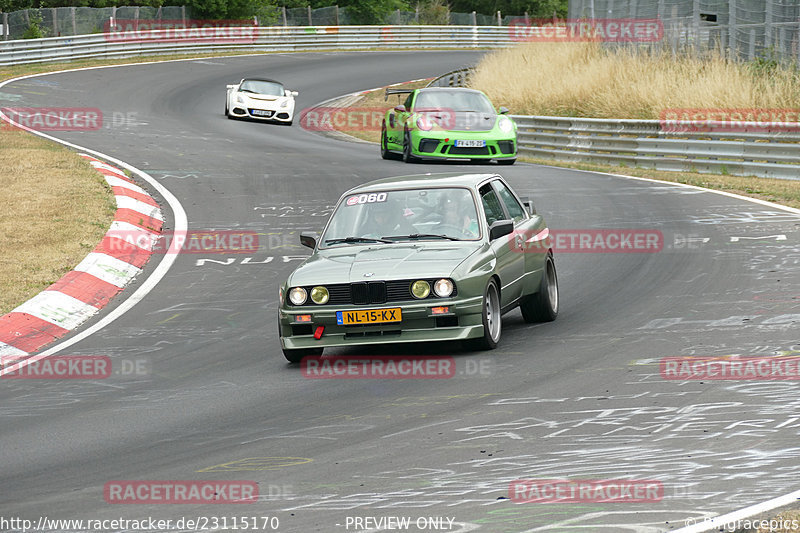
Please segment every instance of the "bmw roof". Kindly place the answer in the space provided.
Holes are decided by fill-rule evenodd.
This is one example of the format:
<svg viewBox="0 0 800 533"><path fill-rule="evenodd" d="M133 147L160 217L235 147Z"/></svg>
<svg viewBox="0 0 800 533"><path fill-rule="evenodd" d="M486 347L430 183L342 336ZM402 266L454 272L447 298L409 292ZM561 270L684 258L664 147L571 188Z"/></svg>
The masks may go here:
<svg viewBox="0 0 800 533"><path fill-rule="evenodd" d="M344 194L352 194L356 192L361 192L391 190L398 190L411 188L426 187L460 186L475 187L487 179L500 176L495 173L428 173L424 174L390 177L375 180L362 184L349 190Z"/></svg>

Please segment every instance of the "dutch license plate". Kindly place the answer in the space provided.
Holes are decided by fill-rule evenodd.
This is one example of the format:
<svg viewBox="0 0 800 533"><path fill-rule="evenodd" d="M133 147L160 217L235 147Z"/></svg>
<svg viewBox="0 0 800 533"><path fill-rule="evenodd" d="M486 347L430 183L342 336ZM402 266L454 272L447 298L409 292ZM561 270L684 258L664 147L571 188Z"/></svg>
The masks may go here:
<svg viewBox="0 0 800 533"><path fill-rule="evenodd" d="M352 325L375 324L395 322L400 322L402 318L401 308L389 308L385 309L371 309L347 311L336 311L337 325Z"/></svg>
<svg viewBox="0 0 800 533"><path fill-rule="evenodd" d="M455 147L486 147L486 141L484 140L455 140Z"/></svg>
<svg viewBox="0 0 800 533"><path fill-rule="evenodd" d="M253 115L258 116L271 117L273 113L273 111L269 110L263 110L255 109L251 111Z"/></svg>

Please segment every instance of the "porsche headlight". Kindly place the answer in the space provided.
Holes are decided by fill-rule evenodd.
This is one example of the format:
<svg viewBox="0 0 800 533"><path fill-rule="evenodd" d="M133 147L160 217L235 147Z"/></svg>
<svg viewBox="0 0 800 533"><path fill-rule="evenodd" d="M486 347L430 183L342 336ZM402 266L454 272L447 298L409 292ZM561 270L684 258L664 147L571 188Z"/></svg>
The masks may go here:
<svg viewBox="0 0 800 533"><path fill-rule="evenodd" d="M426 281L422 280L418 280L411 284L411 292L414 297L419 299L423 299L427 297L430 293L430 284Z"/></svg>
<svg viewBox="0 0 800 533"><path fill-rule="evenodd" d="M295 287L289 290L289 299L291 303L298 306L302 305L306 302L307 298L307 292L304 288L300 287Z"/></svg>
<svg viewBox="0 0 800 533"><path fill-rule="evenodd" d="M236 103L242 104L244 103L244 99L242 95L237 95L236 98Z"/></svg>
<svg viewBox="0 0 800 533"><path fill-rule="evenodd" d="M454 287L452 281L448 279L438 279L434 284L434 291L437 296L442 297L449 297L453 293Z"/></svg>
<svg viewBox="0 0 800 533"><path fill-rule="evenodd" d="M317 286L312 288L310 293L311 299L314 303L321 305L327 303L329 299L329 293L327 289L323 286Z"/></svg>
<svg viewBox="0 0 800 533"><path fill-rule="evenodd" d="M500 130L504 133L511 133L513 130L513 123L508 117L502 116L498 120L498 126Z"/></svg>

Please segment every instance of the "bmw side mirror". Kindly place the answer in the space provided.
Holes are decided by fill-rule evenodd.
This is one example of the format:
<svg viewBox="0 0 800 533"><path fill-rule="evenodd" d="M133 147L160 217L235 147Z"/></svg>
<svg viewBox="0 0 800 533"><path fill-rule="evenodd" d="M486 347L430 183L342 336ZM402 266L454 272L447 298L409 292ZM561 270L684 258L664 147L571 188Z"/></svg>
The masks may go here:
<svg viewBox="0 0 800 533"><path fill-rule="evenodd" d="M509 113L509 109L503 106L502 105L499 109L499 114L505 114Z"/></svg>
<svg viewBox="0 0 800 533"><path fill-rule="evenodd" d="M285 96L293 96L291 97L297 96L300 94L296 91L285 90Z"/></svg>
<svg viewBox="0 0 800 533"><path fill-rule="evenodd" d="M490 241L492 241L512 233L514 229L514 224L512 220L498 220L491 224L489 231L489 237Z"/></svg>
<svg viewBox="0 0 800 533"><path fill-rule="evenodd" d="M236 85L227 85L227 89L229 90L237 88L236 87Z"/></svg>
<svg viewBox="0 0 800 533"><path fill-rule="evenodd" d="M318 235L315 233L304 232L300 234L300 241L301 245L305 246L312 249L312 250L316 248L317 241Z"/></svg>
<svg viewBox="0 0 800 533"><path fill-rule="evenodd" d="M404 112L406 111L405 106L401 104L394 107L394 111L399 113Z"/></svg>
<svg viewBox="0 0 800 533"><path fill-rule="evenodd" d="M527 197L522 197L521 199L527 211L530 216L536 215L536 210L534 205L531 199Z"/></svg>

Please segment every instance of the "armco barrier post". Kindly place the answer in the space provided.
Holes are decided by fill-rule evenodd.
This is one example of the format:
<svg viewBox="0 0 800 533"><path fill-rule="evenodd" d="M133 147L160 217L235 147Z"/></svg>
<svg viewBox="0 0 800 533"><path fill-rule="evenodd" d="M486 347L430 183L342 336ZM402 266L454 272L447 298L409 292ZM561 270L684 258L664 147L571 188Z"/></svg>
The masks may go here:
<svg viewBox="0 0 800 533"><path fill-rule="evenodd" d="M4 40L8 40L9 38L9 33L10 33L8 25L8 13L3 13L3 32L2 30Z"/></svg>

